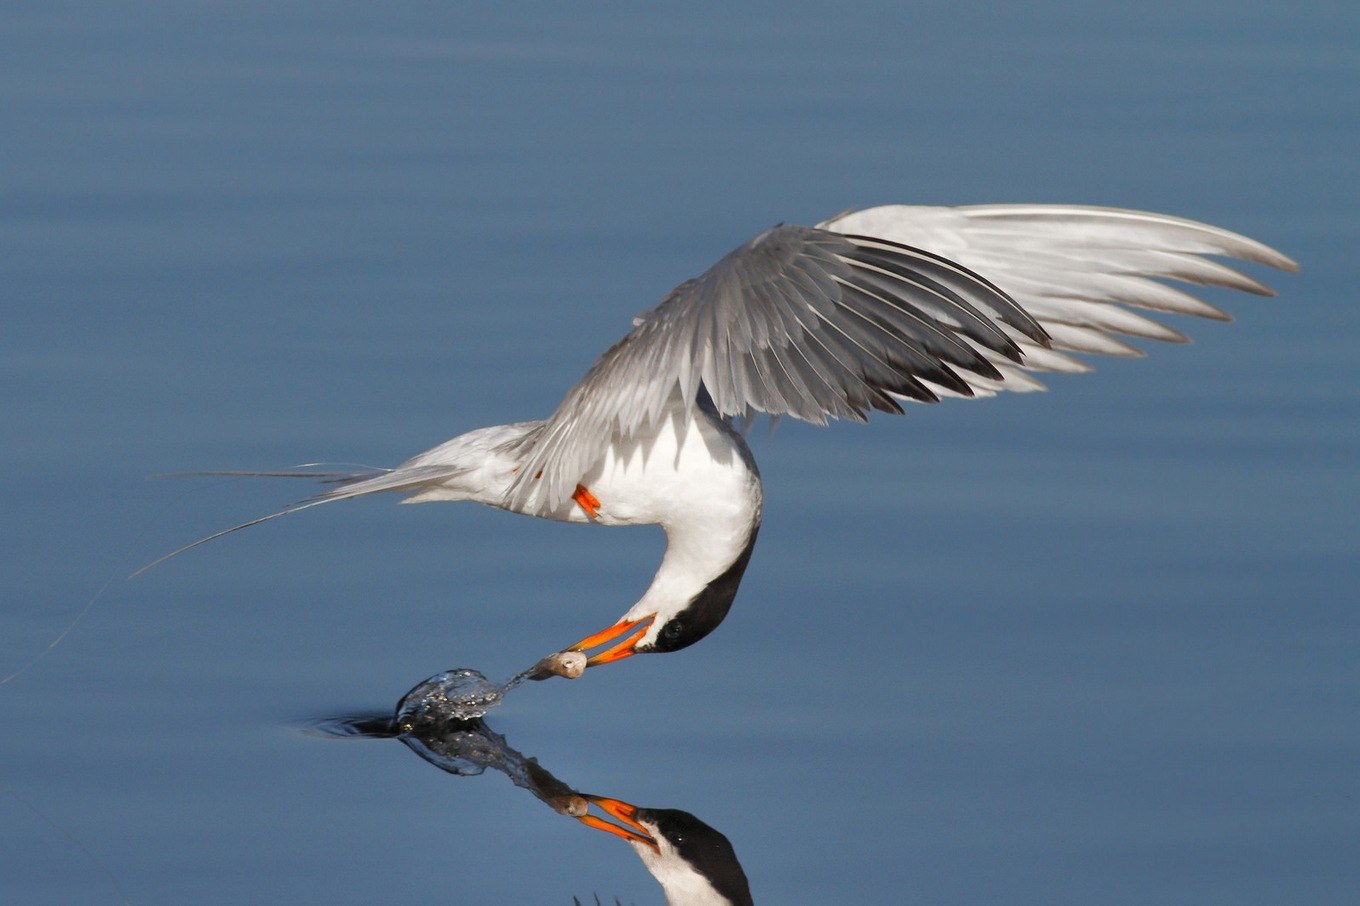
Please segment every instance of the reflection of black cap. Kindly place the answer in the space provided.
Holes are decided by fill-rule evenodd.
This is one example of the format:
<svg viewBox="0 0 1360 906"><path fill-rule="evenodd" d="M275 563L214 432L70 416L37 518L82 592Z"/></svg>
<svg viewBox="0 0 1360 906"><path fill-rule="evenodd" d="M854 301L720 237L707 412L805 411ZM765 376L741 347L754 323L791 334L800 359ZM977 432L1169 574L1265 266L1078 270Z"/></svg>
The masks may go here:
<svg viewBox="0 0 1360 906"><path fill-rule="evenodd" d="M730 842L723 834L687 812L673 809L639 809L636 817L638 821L656 828L656 833L670 843L678 856L686 862L712 886L715 892L736 906L753 903L747 879Z"/></svg>

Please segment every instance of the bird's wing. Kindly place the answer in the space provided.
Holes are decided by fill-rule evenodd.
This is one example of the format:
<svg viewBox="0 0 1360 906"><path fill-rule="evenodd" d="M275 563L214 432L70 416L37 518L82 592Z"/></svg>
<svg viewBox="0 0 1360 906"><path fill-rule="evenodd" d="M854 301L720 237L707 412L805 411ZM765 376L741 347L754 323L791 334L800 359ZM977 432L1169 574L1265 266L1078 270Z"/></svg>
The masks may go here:
<svg viewBox="0 0 1360 906"><path fill-rule="evenodd" d="M719 414L736 417L759 412L823 423L831 416L863 421L871 409L901 413L898 398L935 402L942 393L969 396L974 385L989 386L1006 378L993 362L1022 363L1022 347L1045 348L1049 341L1044 329L1005 293L983 277L941 256L882 239L796 226L778 226L732 252L703 275L680 285L656 308L635 319L635 329L602 356L543 425L520 442L522 467L506 501L513 508L534 512L562 502L613 441L646 431L676 405L691 406L703 386Z"/></svg>
<svg viewBox="0 0 1360 906"><path fill-rule="evenodd" d="M601 357L545 424L521 440L525 465L510 492L510 505L531 509L561 501L615 439L651 428L677 401L688 406L703 386L720 414L739 417L757 411L823 423L831 416L863 420L870 408L900 413L899 399L933 402L943 396L988 396L1000 390L1042 390L1030 371L1089 371L1071 352L1134 356L1143 354L1120 336L1184 342L1185 336L1131 309L1228 319L1222 311L1161 280L1221 286L1269 296L1269 288L1207 256L1226 256L1296 272L1294 261L1254 240L1208 225L1160 214L1108 208L1053 205L994 205L963 207L884 206L841 215L813 229L785 225L767 231L674 291L655 309L636 319L634 330Z"/></svg>
<svg viewBox="0 0 1360 906"><path fill-rule="evenodd" d="M1227 314L1163 280L1236 289L1260 295L1274 295L1267 286L1207 256L1222 256L1297 272L1297 264L1275 250L1239 234L1194 221L1143 211L1071 205L995 205L948 207L890 205L842 214L820 225L826 229L854 233L866 233L930 249L986 276L1039 321L1051 338L1051 349L1032 348L1020 338L1026 371L1086 371L1091 367L1067 352L1140 357L1143 353L1119 336L1185 342L1186 336L1132 309L1230 320ZM1031 377L1015 381L1009 379L996 389L1039 389L1043 386Z"/></svg>

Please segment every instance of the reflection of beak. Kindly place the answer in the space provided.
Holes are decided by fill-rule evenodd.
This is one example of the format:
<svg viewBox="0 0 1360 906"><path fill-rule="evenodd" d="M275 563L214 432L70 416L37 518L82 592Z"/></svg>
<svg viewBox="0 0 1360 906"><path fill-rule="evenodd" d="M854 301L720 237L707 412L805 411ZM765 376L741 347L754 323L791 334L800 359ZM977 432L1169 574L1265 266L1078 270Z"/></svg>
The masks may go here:
<svg viewBox="0 0 1360 906"><path fill-rule="evenodd" d="M577 820L588 826L617 836L631 843L642 843L659 852L659 847L654 837L635 819L638 811L637 806L615 799L587 795L583 797L617 820L618 824L610 822L591 814L579 815Z"/></svg>
<svg viewBox="0 0 1360 906"><path fill-rule="evenodd" d="M610 647L588 658L585 666L590 667L613 662L636 654L635 646L639 642L655 619L655 614L632 621L622 621L600 632L583 639L566 649L568 651L580 651L606 644L619 638L632 630L638 630Z"/></svg>

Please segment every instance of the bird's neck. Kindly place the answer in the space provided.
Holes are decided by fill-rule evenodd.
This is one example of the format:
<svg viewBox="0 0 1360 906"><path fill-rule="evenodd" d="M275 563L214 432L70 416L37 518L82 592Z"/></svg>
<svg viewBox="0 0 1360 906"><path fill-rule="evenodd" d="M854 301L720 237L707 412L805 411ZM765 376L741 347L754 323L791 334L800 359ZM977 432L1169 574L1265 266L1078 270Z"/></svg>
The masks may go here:
<svg viewBox="0 0 1360 906"><path fill-rule="evenodd" d="M638 619L653 614L657 615L647 635L639 645L639 650L665 652L687 647L710 633L727 616L755 545L759 527L758 508L744 526L732 526L728 532L717 526L668 528L666 553L651 586L623 619Z"/></svg>
<svg viewBox="0 0 1360 906"><path fill-rule="evenodd" d="M698 412L683 434L673 440L663 434L658 438L674 445L655 449L646 460L644 486L657 496L654 516L637 520L659 522L667 534L667 548L650 587L623 619L656 618L637 648L641 651L672 651L693 644L719 624L728 612L752 552L761 519L763 495L758 471L743 438L721 419Z"/></svg>

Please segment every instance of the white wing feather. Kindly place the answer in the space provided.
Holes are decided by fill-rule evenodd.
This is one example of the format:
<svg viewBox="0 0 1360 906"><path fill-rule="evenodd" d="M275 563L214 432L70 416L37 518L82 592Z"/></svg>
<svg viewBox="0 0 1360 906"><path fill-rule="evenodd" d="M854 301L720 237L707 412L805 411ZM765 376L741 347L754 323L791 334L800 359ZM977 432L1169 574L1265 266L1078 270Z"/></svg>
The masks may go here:
<svg viewBox="0 0 1360 906"><path fill-rule="evenodd" d="M1267 286L1203 255L1227 256L1295 272L1295 262L1256 241L1212 226L1164 215L1108 208L1050 205L993 205L965 207L884 206L839 215L816 228L776 227L736 250L700 277L678 286L658 307L635 320L634 330L601 357L550 418L516 445L524 466L507 497L508 506L532 513L549 509L565 498L611 444L650 430L661 417L689 417L705 391L719 415L737 417L763 412L821 423L835 416L863 420L870 409L900 411L895 400L924 401L1043 389L1029 372L1090 370L1074 353L1132 357L1144 354L1121 336L1184 343L1186 336L1138 311L1165 312L1228 320L1227 314L1162 280L1220 286L1269 296Z"/></svg>
<svg viewBox="0 0 1360 906"><path fill-rule="evenodd" d="M1265 296L1275 295L1268 286L1204 255L1233 258L1296 272L1299 266L1288 257L1248 237L1202 223L1162 214L1112 208L1060 205L988 205L953 207L889 205L841 214L820 225L829 230L868 234L932 250L980 273L1004 290L1045 328L1052 340L1052 350L1037 349L1019 341L1025 351L1025 368L1035 371L1090 370L1088 365L1051 350L1118 356L1142 356L1142 351L1109 334L1181 342L1187 337L1129 308L1231 320L1225 312L1162 280L1229 288Z"/></svg>

